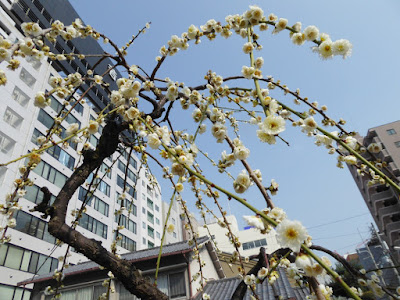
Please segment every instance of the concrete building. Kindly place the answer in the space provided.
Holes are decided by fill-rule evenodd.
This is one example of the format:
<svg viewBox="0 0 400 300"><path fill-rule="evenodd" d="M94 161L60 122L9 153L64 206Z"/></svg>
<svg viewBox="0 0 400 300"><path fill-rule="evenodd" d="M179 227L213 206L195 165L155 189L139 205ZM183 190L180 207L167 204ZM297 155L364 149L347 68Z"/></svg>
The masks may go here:
<svg viewBox="0 0 400 300"><path fill-rule="evenodd" d="M240 254L244 256L258 255L260 246L266 248L266 253L269 254L280 248L279 244L277 243L275 231L272 230L269 234L262 234L257 230L253 228L246 228L243 230L239 230L238 224L235 215L231 215L226 217L230 225L230 227L234 235L238 237L241 243ZM207 223L208 230L200 225L198 229L200 236L212 234L213 239L217 242L217 246L220 251L228 253L232 253L236 250L226 235L227 229L220 226L218 222L214 220Z"/></svg>
<svg viewBox="0 0 400 300"><path fill-rule="evenodd" d="M105 160L99 172L98 188L88 202L87 209L77 229L86 236L100 241L108 249L115 238L113 231L117 226L114 212L120 208L121 204L117 197L123 192L123 177L127 174L128 203L123 204L132 211L122 215L121 224L126 227L120 231L122 239L118 244L121 253L159 246L162 229L162 204L160 187L141 165L139 158L134 155L129 157L128 152L124 151ZM31 172L30 177L34 182L33 186L27 188L27 193L19 202L23 209L14 215L17 221L17 227L6 232L12 236L11 242L0 246L0 300L29 299L31 285L26 285L27 291L16 286L17 282L31 278L36 274L46 274L58 268L58 257L64 256L67 246L56 247L54 238L48 234L46 220L41 219L39 213L29 211L44 198L40 188L46 186L53 195L57 194L80 160L77 150L81 147L71 143L68 149L56 146L42 155L42 162ZM8 83L0 88L0 162L4 163L26 153L36 146L37 137L45 134L53 122L53 118L64 108L62 99L52 96L51 105L42 109L33 106L33 99L37 92L52 89L48 82L51 76L65 76L71 73L79 72L83 75L95 65L96 58L88 58L81 60L49 61L45 59L39 61L29 58L21 59L21 66L16 70L7 72ZM0 35L12 41L24 38L20 28L21 22L35 21L43 28L47 28L57 19L69 24L79 17L69 2L65 0L22 0L16 1L0 0ZM96 87L84 96L85 102L78 103L67 118L62 123L62 136L71 123L77 123L84 127L90 120L95 119L108 102L107 94L103 89ZM51 51L57 54L74 52L84 54L103 53L101 46L91 38L66 41L59 37L56 42L50 45ZM12 192L14 179L19 178L19 167L24 164L24 159L4 167L0 167L0 204L4 201L6 194ZM87 189L87 185L83 185L69 202L69 209L78 209L82 205ZM116 87L115 81L121 75L116 71L104 77L111 89ZM94 74L102 74L112 62L106 59L94 68ZM75 264L87 260L83 255L73 252L68 262ZM70 104L80 99L83 90L89 86L85 83L82 89L78 90ZM97 133L90 136L89 142L95 147L100 135ZM75 218L69 214L66 221L70 224ZM7 62L1 62L0 69L6 70ZM55 136L55 141L61 140Z"/></svg>
<svg viewBox="0 0 400 300"><path fill-rule="evenodd" d="M399 254L394 248L400 246L400 211L399 194L391 187L385 185L377 184L369 186L367 182L371 179L369 175L359 176L357 170L354 166L350 166L349 169L373 217L381 235L389 247L391 254L395 259L399 260ZM383 149L380 153L376 154L376 159L386 164L388 170L383 172L391 174L395 181L399 182L400 176L400 121L390 123L369 129L365 137L357 137L360 143L366 147L372 143L380 143ZM374 160L369 154L365 154L365 157L370 160Z"/></svg>

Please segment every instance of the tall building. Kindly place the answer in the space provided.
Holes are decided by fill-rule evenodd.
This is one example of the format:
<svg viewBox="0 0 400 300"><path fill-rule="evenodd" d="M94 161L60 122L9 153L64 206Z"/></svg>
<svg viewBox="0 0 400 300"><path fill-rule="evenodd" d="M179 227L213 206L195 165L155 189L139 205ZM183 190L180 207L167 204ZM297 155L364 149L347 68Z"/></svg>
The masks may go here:
<svg viewBox="0 0 400 300"><path fill-rule="evenodd" d="M399 261L399 254L397 250L400 245L400 213L399 194L392 187L380 184L369 185L368 183L372 178L368 175L360 176L354 166L350 166L349 169L368 207L383 238L389 247L392 256ZM369 129L366 137L358 137L358 140L366 147L372 143L377 143L382 145L382 151L376 154L376 158L387 165L389 171L384 172L391 173L398 181L400 178L400 121L390 123ZM369 155L365 154L367 159L372 159Z"/></svg>
<svg viewBox="0 0 400 300"><path fill-rule="evenodd" d="M229 223L232 233L237 237L241 243L241 246L239 250L241 255L246 257L259 254L259 248L263 246L266 250L266 253L269 254L281 248L276 239L275 230L267 234L262 234L257 230L251 227L247 227L243 230L239 230L239 228L236 217L234 215L226 216L226 218ZM208 229L203 226L198 227L199 236L210 235L211 232L213 240L217 242L216 246L221 252L232 253L236 250L226 235L228 231L226 227L221 227L219 221L214 220L207 223Z"/></svg>
<svg viewBox="0 0 400 300"><path fill-rule="evenodd" d="M162 204L160 187L141 165L139 158L124 151L106 159L99 171L98 188L88 202L87 210L76 229L86 236L101 241L104 247L109 248L115 237L113 230L117 227L115 211L120 209L121 203L118 197L123 191L124 177L127 173L127 189L130 211L122 214L122 225L126 226L120 232L122 238L118 243L120 253L144 249L160 245L162 228ZM8 230L12 237L11 242L0 246L0 299L29 299L30 292L16 286L17 282L30 279L36 274L46 274L56 269L60 263L57 258L65 254L67 246L56 247L54 238L47 233L47 221L40 218L40 213L29 211L44 198L40 188L47 187L56 196L81 159L77 152L81 146L71 143L67 148L55 146L42 155L42 162L31 172L30 177L34 182L33 186L27 188L27 194L18 201L23 208L14 215L17 221L17 227ZM56 96L51 96L51 105L43 109L33 106L33 99L38 91L52 90L48 79L53 76L63 77L76 72L85 75L88 69L92 69L96 62L96 58L90 57L80 60L53 61L44 59L40 61L27 57L26 59L20 58L21 64L17 70L7 72L8 83L0 88L0 162L4 163L26 153L36 147L37 137L44 135L53 123L53 119L64 107L64 101ZM0 0L0 35L12 41L24 38L20 27L22 22L37 22L41 28L49 28L57 18L67 25L79 17L69 2L65 0ZM61 138L70 124L77 123L82 127L95 119L108 102L107 92L95 86L74 109L61 124L62 129ZM83 54L104 53L101 47L93 38L77 39L67 41L59 37L55 43L49 45L53 53L58 54L79 53ZM5 167L0 167L0 204L4 203L6 194L12 192L14 179L19 178L19 167L23 166L25 161L21 160ZM70 200L69 209L80 209L87 190L87 185L83 185ZM121 76L117 70L104 77L111 89L116 88L116 79ZM107 58L95 67L94 74L102 74L113 62ZM87 259L82 255L73 252L68 261L74 265ZM86 82L76 93L66 108L78 100L88 86ZM101 134L97 133L90 136L89 142L95 147ZM75 217L69 214L66 223L71 224ZM7 62L1 62L0 69L6 70ZM60 137L55 137L55 141L59 141Z"/></svg>

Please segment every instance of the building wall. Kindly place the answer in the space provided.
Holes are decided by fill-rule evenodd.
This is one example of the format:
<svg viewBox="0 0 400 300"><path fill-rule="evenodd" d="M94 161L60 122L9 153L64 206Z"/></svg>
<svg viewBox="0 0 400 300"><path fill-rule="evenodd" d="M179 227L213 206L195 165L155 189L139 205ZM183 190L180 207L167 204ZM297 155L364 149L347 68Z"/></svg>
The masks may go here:
<svg viewBox="0 0 400 300"><path fill-rule="evenodd" d="M240 254L243 256L257 255L261 246L265 248L267 253L269 254L280 248L276 240L276 235L274 231L272 231L268 234L265 235L252 228L243 230L239 230L238 224L235 216L231 215L226 217L230 225L230 227L234 235L236 235L241 243ZM220 226L218 222L215 222L207 224L208 230L203 226L199 226L199 236L209 235L209 231L213 236L218 245L216 245L221 252L232 253L236 250L226 235L228 231L227 229ZM246 249L242 248L245 244Z"/></svg>
<svg viewBox="0 0 400 300"><path fill-rule="evenodd" d="M392 188L388 186L377 184L369 186L367 182L371 179L369 175L359 176L355 167L350 166L349 169L369 209L382 236L389 246L392 254L395 258L399 259L399 253L393 248L400 245L400 214L399 193ZM399 180L400 178L400 121L390 123L369 129L365 137L358 136L358 140L366 147L372 143L382 143L383 149L380 153L376 154L376 158L387 164L391 174ZM365 157L370 160L373 159L366 153Z"/></svg>

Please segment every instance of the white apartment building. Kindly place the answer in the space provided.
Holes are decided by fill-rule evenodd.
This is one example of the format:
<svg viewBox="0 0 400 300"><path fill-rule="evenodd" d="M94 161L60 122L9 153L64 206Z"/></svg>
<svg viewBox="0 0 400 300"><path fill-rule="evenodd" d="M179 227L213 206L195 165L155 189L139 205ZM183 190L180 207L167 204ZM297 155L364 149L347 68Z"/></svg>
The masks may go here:
<svg viewBox="0 0 400 300"><path fill-rule="evenodd" d="M77 152L82 147L71 143L68 148L55 146L42 155L42 161L31 173L29 177L34 181L34 185L27 188L27 194L18 201L23 208L14 215L18 225L6 232L12 236L11 242L0 246L0 300L29 299L30 292L17 286L18 282L30 279L36 274L46 274L55 270L59 264L57 258L65 254L67 246L55 247L55 238L47 233L47 221L40 218L40 213L29 211L44 198L40 188L46 186L55 196L81 160ZM119 209L121 204L117 197L122 193L125 171L127 175L128 201L125 205L131 212L123 212L121 225L126 227L120 231L122 238L118 243L119 252L122 253L154 247L160 245L162 229L162 209L161 191L158 184L151 184L146 170L141 166L140 159L134 155L130 156L124 151L105 160L99 172L98 188L88 202L87 210L76 229L88 237L101 241L103 246L109 249L112 242L115 238L116 220L115 211ZM43 109L33 106L33 99L37 92L51 89L48 81L51 76L66 76L66 71L44 60L21 59L21 66L15 71L8 70L6 62L0 63L0 69L7 71L8 83L0 88L0 164L27 153L36 146L37 137L45 134L52 124L54 118L63 107L63 101L55 96L51 96L51 105ZM38 16L45 15L49 19L48 13L43 5L51 5L50 1L12 1L0 0L0 35L13 41L24 38L18 29L18 19L13 12L15 8L23 9L31 20L35 20L34 9L40 9ZM77 122L81 128L97 117L97 112L103 108L98 105L107 101L97 90L88 94L84 103L79 103L61 125L64 129ZM0 203L4 203L6 194L14 189L13 181L20 176L18 169L24 164L24 159L4 167L0 167ZM87 187L83 185L69 202L69 210L79 209L83 202ZM85 257L72 251L69 263L76 264L85 261ZM95 147L101 134L97 133L90 136L89 142ZM75 219L71 214L66 218L69 225ZM108 77L104 79L111 82L117 79ZM81 91L73 96L79 100ZM68 1L61 1L66 5L72 8ZM76 46L67 42L71 48ZM61 138L55 137L56 142ZM77 71L82 71L78 66Z"/></svg>
<svg viewBox="0 0 400 300"><path fill-rule="evenodd" d="M246 257L259 254L259 248L263 246L266 250L266 253L269 254L281 248L276 239L276 234L274 230L267 234L261 234L260 231L253 228L246 228L243 230L239 230L239 228L236 217L234 215L226 216L227 221L230 225L230 228L233 234L238 237L241 244L241 246L239 250L241 255ZM198 226L199 235L202 236L211 234L213 239L217 242L217 246L220 251L228 253L232 253L236 250L227 237L228 229L220 226L217 220L207 222L208 231L204 226Z"/></svg>

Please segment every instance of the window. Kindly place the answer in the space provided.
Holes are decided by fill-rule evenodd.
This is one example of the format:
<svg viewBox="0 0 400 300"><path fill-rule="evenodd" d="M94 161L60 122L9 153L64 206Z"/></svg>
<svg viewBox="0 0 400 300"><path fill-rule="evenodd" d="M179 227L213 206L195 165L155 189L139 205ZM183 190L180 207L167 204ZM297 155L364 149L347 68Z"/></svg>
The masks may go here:
<svg viewBox="0 0 400 300"><path fill-rule="evenodd" d="M145 214L146 214L146 210L143 206L142 208L142 213Z"/></svg>
<svg viewBox="0 0 400 300"><path fill-rule="evenodd" d="M154 215L149 212L147 212L147 219L150 223L154 224Z"/></svg>
<svg viewBox="0 0 400 300"><path fill-rule="evenodd" d="M2 284L0 284L0 295L1 299L20 300L29 300L31 292L27 289L19 288L21 287L10 286Z"/></svg>
<svg viewBox="0 0 400 300"><path fill-rule="evenodd" d="M153 201L151 199L147 198L147 207L152 210L154 209L153 206Z"/></svg>
<svg viewBox="0 0 400 300"><path fill-rule="evenodd" d="M136 251L136 243L134 240L130 239L129 238L125 236L120 233L119 232L119 237L122 238L117 240L117 245L130 251Z"/></svg>
<svg viewBox="0 0 400 300"><path fill-rule="evenodd" d="M109 166L103 162L100 168L100 171L105 174L107 174L105 175L109 178L111 178L111 170Z"/></svg>
<svg viewBox="0 0 400 300"><path fill-rule="evenodd" d="M47 149L46 152L63 164L65 166L72 170L73 170L75 162L75 158L74 158L65 151L60 147L57 145Z"/></svg>
<svg viewBox="0 0 400 300"><path fill-rule="evenodd" d="M142 222L142 225L143 229L146 229L146 223L144 222Z"/></svg>
<svg viewBox="0 0 400 300"><path fill-rule="evenodd" d="M0 246L0 265L14 269L36 274L40 275L47 274L53 271L57 268L58 264L58 260L54 258L35 252L19 247L9 244L4 244Z"/></svg>
<svg viewBox="0 0 400 300"><path fill-rule="evenodd" d="M50 106L57 114L62 110L64 106L52 95L50 95L51 100L50 105Z"/></svg>
<svg viewBox="0 0 400 300"><path fill-rule="evenodd" d="M6 173L7 169L6 167L2 166L0 166L0 185L2 184L5 178Z"/></svg>
<svg viewBox="0 0 400 300"><path fill-rule="evenodd" d="M132 185L125 183L125 189L128 194L135 198L136 198L136 192ZM117 185L123 189L124 187L124 179L118 175L117 176Z"/></svg>
<svg viewBox="0 0 400 300"><path fill-rule="evenodd" d="M70 124L76 123L80 126L79 127L81 126L81 122L74 116L70 113L66 116L65 121Z"/></svg>
<svg viewBox="0 0 400 300"><path fill-rule="evenodd" d="M22 106L25 107L26 107L29 101L29 97L19 88L16 86L15 86L11 96L12 96L13 99Z"/></svg>
<svg viewBox="0 0 400 300"><path fill-rule="evenodd" d="M25 186L26 193L24 196L25 199L32 202L37 204L43 201L44 194L43 193L38 186L34 185L30 186ZM52 205L54 202L56 197L53 195L51 195L50 205Z"/></svg>
<svg viewBox="0 0 400 300"><path fill-rule="evenodd" d="M156 231L156 238L159 239L161 238L160 233Z"/></svg>
<svg viewBox="0 0 400 300"><path fill-rule="evenodd" d="M185 272L178 272L176 273L167 274L165 273L160 273L157 280L157 286L158 288L172 299L179 297L186 296Z"/></svg>
<svg viewBox="0 0 400 300"><path fill-rule="evenodd" d="M11 109L8 106L3 116L3 120L10 125L15 128L18 129L21 127L23 120L23 118Z"/></svg>
<svg viewBox="0 0 400 300"><path fill-rule="evenodd" d="M242 244L243 248L243 250L246 250L255 248L265 246L267 245L266 239L265 238L263 239L247 242Z"/></svg>
<svg viewBox="0 0 400 300"><path fill-rule="evenodd" d="M154 243L153 243L149 241L148 242L148 248L154 248Z"/></svg>
<svg viewBox="0 0 400 300"><path fill-rule="evenodd" d="M109 185L99 178L95 178L93 179L93 173L91 173L88 177L86 181L88 183L92 182L92 180L93 180L93 184L97 185L97 190L101 191L101 192L109 197L110 195L110 187Z"/></svg>
<svg viewBox="0 0 400 300"><path fill-rule="evenodd" d="M72 104L76 106L74 106L75 111L79 113L81 115L83 115L83 112L84 108L82 104L78 102L76 105L74 104Z"/></svg>
<svg viewBox="0 0 400 300"><path fill-rule="evenodd" d="M56 239L48 233L48 223L40 219L22 211L18 211L15 217L17 225L14 229L46 241L50 243L55 244Z"/></svg>
<svg viewBox="0 0 400 300"><path fill-rule="evenodd" d="M388 135L392 135L396 134L396 131L393 129L390 129L386 130L386 131Z"/></svg>
<svg viewBox="0 0 400 300"><path fill-rule="evenodd" d="M150 186L148 184L147 187L147 194L151 196L153 196L152 190Z"/></svg>
<svg viewBox="0 0 400 300"><path fill-rule="evenodd" d="M158 213L159 211L159 206L157 205L155 205L155 209Z"/></svg>
<svg viewBox="0 0 400 300"><path fill-rule="evenodd" d="M1 152L7 155L12 155L13 150L16 143L15 141L6 135L4 133L0 132L0 152Z"/></svg>
<svg viewBox="0 0 400 300"><path fill-rule="evenodd" d="M96 284L88 286L77 288L70 289L66 290L62 289L61 291L62 295L61 299L76 299L83 300L94 299L98 299L102 297L100 296L104 293L105 289L101 284L96 283ZM49 300L53 299L54 295L48 295L50 296L45 296L44 300Z"/></svg>
<svg viewBox="0 0 400 300"><path fill-rule="evenodd" d="M54 122L54 119L42 109L40 109L38 116L38 121L42 123L46 128L50 129Z"/></svg>
<svg viewBox="0 0 400 300"><path fill-rule="evenodd" d="M176 238L177 238L177 236L176 232L173 232L173 237Z"/></svg>
<svg viewBox="0 0 400 300"><path fill-rule="evenodd" d="M98 138L93 135L90 135L89 140L90 143L95 147L97 147L98 141L99 141Z"/></svg>
<svg viewBox="0 0 400 300"><path fill-rule="evenodd" d="M145 238L142 238L142 241L145 246L147 241Z"/></svg>
<svg viewBox="0 0 400 300"><path fill-rule="evenodd" d="M92 217L84 213L79 221L79 226L100 236L106 239L107 237L107 232L108 228L107 225L106 225Z"/></svg>
<svg viewBox="0 0 400 300"><path fill-rule="evenodd" d="M36 79L24 68L23 67L20 73L20 76L19 76L22 81L32 89L36 81Z"/></svg>
<svg viewBox="0 0 400 300"><path fill-rule="evenodd" d="M65 183L67 179L67 177L63 174L51 166L47 163L43 161L41 161L33 171L40 176L49 181L57 186L57 187L62 188Z"/></svg>
<svg viewBox="0 0 400 300"><path fill-rule="evenodd" d="M394 143L397 148L400 148L400 141L397 141Z"/></svg>
<svg viewBox="0 0 400 300"><path fill-rule="evenodd" d="M159 225L160 225L160 221L157 217L156 219L156 224Z"/></svg>
<svg viewBox="0 0 400 300"><path fill-rule="evenodd" d="M136 234L137 232L137 226L135 222L131 220L126 216L125 215L121 215L117 216L116 214L115 218L115 222L120 225L124 226L125 228L126 229ZM118 222L119 219L119 224Z"/></svg>
<svg viewBox="0 0 400 300"><path fill-rule="evenodd" d="M78 195L78 198L80 201L88 203L88 205L92 207L97 211L101 213L106 216L110 215L109 214L109 205L96 196L94 195L89 196L89 195L88 191L81 187L80 187Z"/></svg>
<svg viewBox="0 0 400 300"><path fill-rule="evenodd" d="M154 229L152 227L148 226L147 228L148 232L148 236L152 238L154 238Z"/></svg>

